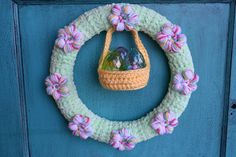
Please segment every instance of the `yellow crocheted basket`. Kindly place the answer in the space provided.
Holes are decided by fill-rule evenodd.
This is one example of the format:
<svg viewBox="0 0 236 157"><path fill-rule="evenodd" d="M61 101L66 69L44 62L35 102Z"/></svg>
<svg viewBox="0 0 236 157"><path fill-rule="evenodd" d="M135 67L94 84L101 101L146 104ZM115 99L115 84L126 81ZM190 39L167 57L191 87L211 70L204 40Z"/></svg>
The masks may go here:
<svg viewBox="0 0 236 157"><path fill-rule="evenodd" d="M138 32L134 29L129 32L131 32L138 50L139 50L143 57L145 61L146 66L143 68L134 70L120 71L114 71L104 70L102 69L102 65L104 61L105 58L109 52L110 44L111 44L112 34L115 30L112 26L107 32L106 35L103 52L100 58L99 63L98 72L99 76L99 80L102 86L107 89L114 90L135 90L140 89L146 86L148 82L149 78L150 68L150 63L148 55L146 50L139 37Z"/></svg>

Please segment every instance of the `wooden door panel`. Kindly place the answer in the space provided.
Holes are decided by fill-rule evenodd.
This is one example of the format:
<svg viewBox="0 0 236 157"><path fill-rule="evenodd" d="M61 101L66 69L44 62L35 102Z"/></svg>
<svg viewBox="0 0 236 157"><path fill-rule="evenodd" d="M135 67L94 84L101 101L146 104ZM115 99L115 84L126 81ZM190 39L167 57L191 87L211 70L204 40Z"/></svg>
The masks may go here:
<svg viewBox="0 0 236 157"><path fill-rule="evenodd" d="M6 130L12 130L12 125L0 130L0 151L4 152L4 156L14 156L25 154L32 157L62 156L109 157L155 156L206 157L226 156L225 148L226 140L221 134L227 132L225 125L229 119L228 136L230 142L227 146L227 157L232 157L236 153L232 150L234 143L235 115L225 119L225 109L227 101L227 91L229 77L235 79L235 68L228 63L230 59L235 66L235 60L230 57L229 40L233 35L229 36L227 32L232 32L229 21L232 14L232 2L222 3L188 3L162 4L151 2L137 2L160 13L171 21L181 26L183 31L187 36L196 71L200 76L199 88L193 95L186 110L180 118L180 124L175 130L173 134L154 138L145 142L139 143L133 151L119 152L108 145L89 139L85 141L73 136L67 128L67 122L60 113L54 101L46 94L44 80L49 73L50 59L51 53L58 30L85 12L100 5L96 2L85 3L80 1L72 0L71 2L47 1L17 1L18 5L10 3L4 7L12 7L9 13L6 9L5 14L15 14L16 19L11 23L12 18L8 20L10 27L14 28L14 23L16 31L9 32L9 36L19 35L19 38L11 39L12 45L16 46L16 50L9 54L7 52L7 47L3 47L4 54L0 60L1 65L8 64L12 60L4 60L10 57L14 62L9 67L11 73L4 67L0 65L0 70L7 74L0 80L7 80L4 86L9 86L12 82L12 87L8 93L2 92L5 98L10 98L11 94L16 95L16 98L10 100L0 97L1 102L7 102L3 106L4 111L10 103L10 111L18 114L5 114L0 124L6 125L7 119L14 118L13 123L20 132L16 133L19 137L16 141L4 137ZM105 32L100 34L95 36L82 47L77 58L74 70L74 77L78 93L83 102L95 113L112 120L133 120L143 116L161 102L167 90L170 75L166 57L158 45L144 33L139 34L150 56L151 66L151 72L149 84L145 89L129 92L116 92L103 89L98 82L97 68L98 60L103 48ZM135 44L128 32L114 33L111 49L121 45L130 48ZM235 82L231 81L231 91L230 100L235 100L234 87ZM23 142L11 154L10 145L17 145ZM9 81L10 76L17 72L20 77ZM232 75L227 75L229 68L231 67ZM0 36L0 41L6 40ZM0 15L0 20L5 18ZM14 53L19 54L14 57Z"/></svg>
<svg viewBox="0 0 236 157"><path fill-rule="evenodd" d="M23 6L19 11L22 41L22 51L23 57L28 120L30 147L32 156L47 156L48 153L54 156L72 154L70 155L99 156L122 156L145 155L149 154L154 156L156 154L163 156L169 156L173 154L182 154L182 156L218 156L220 148L222 110L224 102L224 78L226 58L226 51L227 25L221 25L221 23L227 23L229 7L227 4L210 5L194 4L163 5L153 4L146 4L145 6L158 11L169 18L172 22L180 24L188 37L188 42L192 52L196 69L201 77L198 91L194 93L187 110L180 119L180 125L176 130L173 135L160 137L155 138L149 141L137 145L136 149L130 152L118 153L107 145L91 140L87 142L71 136L67 128L67 124L57 110L53 101L46 96L43 81L48 74L49 63L51 52L58 29L67 24L85 11L97 6L95 5L63 5ZM104 32L90 41L83 47L79 53L75 71L75 79L81 99L95 112L108 118L118 120L133 119L143 115L159 103L165 92L161 88L166 88L169 80L167 74L168 70L166 63L166 59L157 55L163 53L146 35L141 36L150 55L152 65L151 78L149 85L146 89L133 92L113 92L102 89L97 80L96 70L99 57L101 53L104 41ZM125 40L126 46L131 46L128 32L122 35L114 36L113 45L123 44L119 41ZM198 149L197 153L194 151L197 147Z"/></svg>
<svg viewBox="0 0 236 157"><path fill-rule="evenodd" d="M231 79L229 80L230 82L230 86L229 91L230 93L229 98L228 115L227 140L227 145L226 156L228 157L232 157L236 155L235 143L236 141L236 67L236 45L234 44L236 40L236 31L229 33L232 35L234 32L234 36L229 42L231 41L229 49L230 47L232 50L231 67L228 71L232 73L229 73ZM233 16L232 14L232 19L231 21L235 23L236 16L235 15ZM233 30L233 28L236 29L236 25L235 25L230 28Z"/></svg>
<svg viewBox="0 0 236 157"><path fill-rule="evenodd" d="M18 36L14 29L15 22L14 22L13 18L15 18L14 6L13 6L11 1L5 1L3 4L1 0L0 9L0 34L1 32L0 39L0 80L1 84L0 97L0 156L5 157L22 156L27 154L27 137L24 133L27 127L24 122L26 117L24 108L22 108L24 105L24 100L21 93L23 88L22 79L22 74L20 70L21 64L19 57L19 53L16 52L19 48L16 43ZM21 89L18 87L22 87Z"/></svg>

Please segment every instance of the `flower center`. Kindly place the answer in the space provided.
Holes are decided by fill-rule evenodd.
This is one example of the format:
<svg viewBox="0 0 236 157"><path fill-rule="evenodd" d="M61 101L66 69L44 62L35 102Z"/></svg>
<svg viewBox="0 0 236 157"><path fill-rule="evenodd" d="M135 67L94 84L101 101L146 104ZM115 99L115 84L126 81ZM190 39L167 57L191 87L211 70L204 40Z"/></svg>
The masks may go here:
<svg viewBox="0 0 236 157"><path fill-rule="evenodd" d="M178 38L176 34L174 34L173 33L172 38L175 42L176 40L177 42Z"/></svg>
<svg viewBox="0 0 236 157"><path fill-rule="evenodd" d="M165 126L168 126L169 125L169 121L167 120L164 121Z"/></svg>
<svg viewBox="0 0 236 157"><path fill-rule="evenodd" d="M53 88L57 90L60 86L59 84L54 84Z"/></svg>
<svg viewBox="0 0 236 157"><path fill-rule="evenodd" d="M121 14L121 15L123 19L123 20L127 20L128 16L125 14Z"/></svg>
<svg viewBox="0 0 236 157"><path fill-rule="evenodd" d="M123 145L129 142L128 141L127 139L123 139L120 143Z"/></svg>
<svg viewBox="0 0 236 157"><path fill-rule="evenodd" d="M69 36L68 39L68 43L73 43L74 39L74 37L73 36Z"/></svg>

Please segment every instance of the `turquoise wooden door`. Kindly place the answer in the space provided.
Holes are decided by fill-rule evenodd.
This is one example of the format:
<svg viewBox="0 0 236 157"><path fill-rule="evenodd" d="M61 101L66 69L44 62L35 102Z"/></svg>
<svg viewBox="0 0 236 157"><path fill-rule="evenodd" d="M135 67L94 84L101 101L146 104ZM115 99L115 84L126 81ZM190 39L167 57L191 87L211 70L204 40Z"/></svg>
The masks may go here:
<svg viewBox="0 0 236 157"><path fill-rule="evenodd" d="M67 122L60 113L54 101L45 94L44 78L49 74L49 66L51 53L57 34L58 29L66 25L86 11L101 5L114 2L106 0L96 1L90 0L86 1L74 0L65 1L15 0L1 0L0 9L0 80L1 84L0 97L0 157L7 157L83 157L144 157L155 156L170 157L174 156L181 157L236 157L236 151L236 57L236 36L234 32L235 24L235 2L230 0L192 0L158 1L151 0L147 1L139 1L130 0L125 2L140 4L157 11L175 23L180 25L187 36L196 70L200 76L199 89L193 95L186 110L179 120L180 124L173 134L155 138L137 145L135 149L131 151L120 152L105 144L91 139L84 141L72 136L67 127ZM98 82L97 69L98 60L103 48L105 33L104 31L86 43L81 49L78 55L74 71L74 77L78 92L83 102L95 113L112 120L133 120L143 116L160 103L166 93L170 75L166 57L160 47L150 38L146 34L140 33L141 38L150 56L151 66L151 72L149 84L145 89L128 92L114 92L103 89ZM112 43L112 47L123 46L130 48L134 46L129 32L122 33L115 33Z"/></svg>

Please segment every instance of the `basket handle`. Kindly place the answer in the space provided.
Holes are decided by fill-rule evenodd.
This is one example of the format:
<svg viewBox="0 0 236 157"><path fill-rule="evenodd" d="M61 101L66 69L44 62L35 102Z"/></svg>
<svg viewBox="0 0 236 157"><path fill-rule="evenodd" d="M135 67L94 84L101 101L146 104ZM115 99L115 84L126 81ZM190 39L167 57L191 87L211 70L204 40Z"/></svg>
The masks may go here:
<svg viewBox="0 0 236 157"><path fill-rule="evenodd" d="M142 43L141 39L139 37L138 32L134 29L130 30L131 34L132 32L132 38L133 36L137 49L139 50L143 57L146 64L146 66L150 66L150 63L148 55L146 50L143 44ZM99 62L99 69L101 69L102 65L103 62L106 56L109 52L109 50L112 38L112 35L115 30L112 26L111 28L109 28L106 34L105 42L104 44L104 48L101 56Z"/></svg>

